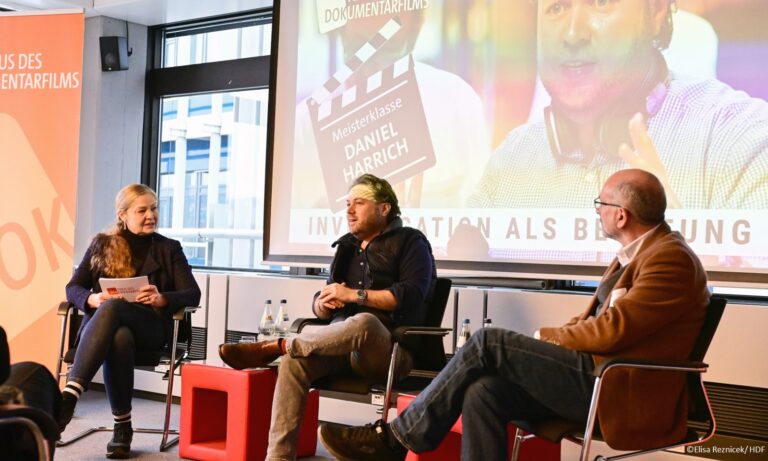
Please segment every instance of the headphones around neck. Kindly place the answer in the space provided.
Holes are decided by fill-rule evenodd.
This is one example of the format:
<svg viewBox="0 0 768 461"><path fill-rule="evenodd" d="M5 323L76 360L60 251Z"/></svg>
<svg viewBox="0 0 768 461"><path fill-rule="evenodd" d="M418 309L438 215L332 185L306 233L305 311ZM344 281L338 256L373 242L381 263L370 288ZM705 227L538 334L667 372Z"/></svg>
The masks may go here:
<svg viewBox="0 0 768 461"><path fill-rule="evenodd" d="M628 128L628 122L633 115L639 112L643 114L646 120L658 113L666 97L668 89L668 69L662 55L658 53L637 91L632 92L604 115L601 119L592 152L582 152L579 148L575 127L562 116L552 104L544 109L544 119L549 144L553 155L558 163L590 163L596 155L602 154L611 157L618 157L619 146L623 143L631 144Z"/></svg>

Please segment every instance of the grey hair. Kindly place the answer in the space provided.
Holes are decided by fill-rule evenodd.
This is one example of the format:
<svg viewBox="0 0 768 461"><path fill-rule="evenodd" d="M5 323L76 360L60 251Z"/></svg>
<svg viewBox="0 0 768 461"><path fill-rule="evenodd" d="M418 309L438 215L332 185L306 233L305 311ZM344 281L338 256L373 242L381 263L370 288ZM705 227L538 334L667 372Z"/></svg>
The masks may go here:
<svg viewBox="0 0 768 461"><path fill-rule="evenodd" d="M648 173L648 180L640 182L634 181L625 181L618 184L616 190L622 204L639 222L645 225L654 226L665 220L665 212L667 204L666 197L663 187L656 177Z"/></svg>

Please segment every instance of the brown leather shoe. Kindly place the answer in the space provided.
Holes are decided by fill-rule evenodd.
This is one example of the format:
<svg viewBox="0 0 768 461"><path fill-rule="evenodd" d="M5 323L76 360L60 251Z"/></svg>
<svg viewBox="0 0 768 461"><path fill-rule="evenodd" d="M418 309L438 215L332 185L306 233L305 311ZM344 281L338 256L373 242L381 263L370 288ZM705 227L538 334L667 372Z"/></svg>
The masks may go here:
<svg viewBox="0 0 768 461"><path fill-rule="evenodd" d="M282 355L282 351L277 340L269 340L253 343L224 343L219 346L219 355L224 362L231 367L238 370L248 368L265 367Z"/></svg>

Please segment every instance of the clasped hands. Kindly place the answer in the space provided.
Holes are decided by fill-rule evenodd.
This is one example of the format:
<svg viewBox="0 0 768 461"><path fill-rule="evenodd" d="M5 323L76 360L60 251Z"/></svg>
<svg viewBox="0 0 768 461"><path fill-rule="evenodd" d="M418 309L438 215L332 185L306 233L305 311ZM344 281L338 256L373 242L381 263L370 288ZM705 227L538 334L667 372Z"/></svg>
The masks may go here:
<svg viewBox="0 0 768 461"><path fill-rule="evenodd" d="M321 291L316 301L319 307L327 309L336 309L344 307L345 303L355 302L357 299L356 294L356 290L347 287L345 283L332 283L325 286Z"/></svg>

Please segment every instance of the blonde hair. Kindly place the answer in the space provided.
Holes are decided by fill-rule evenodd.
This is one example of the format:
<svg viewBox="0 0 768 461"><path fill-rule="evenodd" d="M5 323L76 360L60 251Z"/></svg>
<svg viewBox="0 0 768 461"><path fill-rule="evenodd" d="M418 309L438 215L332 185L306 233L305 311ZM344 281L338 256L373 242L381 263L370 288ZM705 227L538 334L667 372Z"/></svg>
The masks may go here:
<svg viewBox="0 0 768 461"><path fill-rule="evenodd" d="M151 188L142 184L131 184L122 188L115 197L115 204L116 222L104 232L97 234L92 241L90 265L92 269L100 272L109 277L118 278L130 277L136 274L131 264L132 258L130 247L124 237L120 235L125 228L125 223L120 219L119 214L128 210L136 199L145 195L151 195L157 202L157 196Z"/></svg>
<svg viewBox="0 0 768 461"><path fill-rule="evenodd" d="M120 278L131 277L135 275L135 271L131 264L132 258L129 246L127 242L121 235L113 233L99 233L94 238L91 245L91 255L90 264L92 269L105 275L112 278Z"/></svg>
<svg viewBox="0 0 768 461"><path fill-rule="evenodd" d="M117 194L115 198L115 203L116 221L114 227L106 232L113 234L119 234L120 231L125 229L125 224L119 217L119 213L122 211L127 211L136 199L144 195L151 195L157 203L157 195L150 187L142 184L131 184L122 188Z"/></svg>

